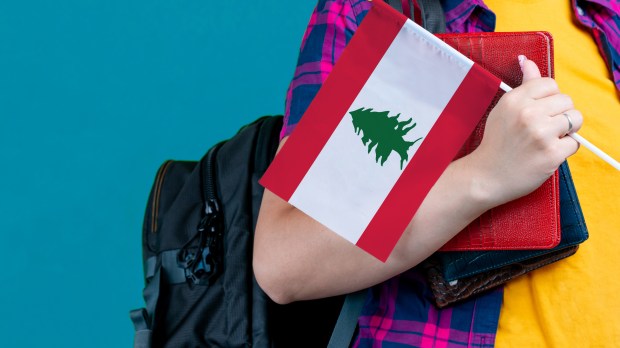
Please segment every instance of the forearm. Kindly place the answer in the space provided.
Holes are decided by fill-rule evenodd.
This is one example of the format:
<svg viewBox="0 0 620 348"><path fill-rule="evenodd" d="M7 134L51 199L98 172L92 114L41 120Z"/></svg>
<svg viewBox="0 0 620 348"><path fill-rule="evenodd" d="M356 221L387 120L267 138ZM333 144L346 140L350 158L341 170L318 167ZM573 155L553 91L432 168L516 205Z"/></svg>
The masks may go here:
<svg viewBox="0 0 620 348"><path fill-rule="evenodd" d="M555 81L542 78L534 62L523 60L521 64L524 74L523 85L504 95L489 115L481 144L474 152L450 164L429 192L386 263L381 263L268 191L264 195L255 237L254 264L256 276L259 283L275 301L283 302L329 296L354 291L383 281L416 265L440 247L473 220L490 208L530 193L544 182L566 158L578 150L577 142L566 136L566 117L558 116L569 112L576 132L581 126L582 118L569 97L560 93Z"/></svg>
<svg viewBox="0 0 620 348"><path fill-rule="evenodd" d="M258 282L274 300L284 303L299 300L330 296L349 292L368 287L392 277L416 265L440 247L473 220L489 208L483 189L477 182L480 177L467 163L468 159L464 158L451 164L430 192L407 228L387 262L383 263L339 236L270 192L265 191L255 237L254 266Z"/></svg>

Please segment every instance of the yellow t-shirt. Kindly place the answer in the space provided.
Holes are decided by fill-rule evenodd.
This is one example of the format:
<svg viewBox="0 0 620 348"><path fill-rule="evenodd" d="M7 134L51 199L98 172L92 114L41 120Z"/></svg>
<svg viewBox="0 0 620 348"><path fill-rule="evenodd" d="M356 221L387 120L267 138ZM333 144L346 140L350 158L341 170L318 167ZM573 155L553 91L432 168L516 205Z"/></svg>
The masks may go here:
<svg viewBox="0 0 620 348"><path fill-rule="evenodd" d="M620 173L583 147L576 154L568 159L590 236L574 256L545 267L513 281L506 286L496 343L498 347L620 347ZM556 80L562 92L571 96L577 109L583 113L585 121L579 133L616 159L620 159L620 104L617 92L605 64L589 31L582 29L573 17L569 0L486 0L485 2L497 16L496 31L515 31L538 30L548 31L554 36Z"/></svg>

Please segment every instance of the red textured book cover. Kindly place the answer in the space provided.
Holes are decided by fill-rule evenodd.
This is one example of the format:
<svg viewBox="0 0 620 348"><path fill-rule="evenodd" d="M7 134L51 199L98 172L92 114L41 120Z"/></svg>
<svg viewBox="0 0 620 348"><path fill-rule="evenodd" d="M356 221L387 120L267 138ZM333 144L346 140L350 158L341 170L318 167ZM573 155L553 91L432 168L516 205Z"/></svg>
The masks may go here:
<svg viewBox="0 0 620 348"><path fill-rule="evenodd" d="M488 211L473 222L440 249L442 251L494 250L551 249L559 244L561 233L560 226L558 176L557 170L541 187L528 195L492 209ZM551 35L546 32L518 32L516 33L489 33L443 34L437 36L492 73L513 88L521 85L522 75L517 60L518 54L523 54L538 65L542 76L553 77L553 43ZM480 144L488 114L504 92L499 91L487 112L461 150L457 158L461 157L471 152Z"/></svg>

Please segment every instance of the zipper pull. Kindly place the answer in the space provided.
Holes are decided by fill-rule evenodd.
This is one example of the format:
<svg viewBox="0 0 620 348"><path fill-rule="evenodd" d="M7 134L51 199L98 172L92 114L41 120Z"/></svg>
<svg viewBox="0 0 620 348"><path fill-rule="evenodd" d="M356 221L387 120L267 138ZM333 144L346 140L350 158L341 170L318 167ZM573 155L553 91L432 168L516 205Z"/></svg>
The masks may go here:
<svg viewBox="0 0 620 348"><path fill-rule="evenodd" d="M208 199L208 200L205 205L205 217L211 215L218 215L219 217L220 210L219 205L216 199Z"/></svg>

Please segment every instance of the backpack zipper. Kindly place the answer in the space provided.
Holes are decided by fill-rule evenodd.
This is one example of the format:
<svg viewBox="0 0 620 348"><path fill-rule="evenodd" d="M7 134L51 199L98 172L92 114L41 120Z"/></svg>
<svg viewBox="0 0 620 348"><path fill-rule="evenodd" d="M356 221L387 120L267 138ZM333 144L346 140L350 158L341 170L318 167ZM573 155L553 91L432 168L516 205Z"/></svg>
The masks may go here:
<svg viewBox="0 0 620 348"><path fill-rule="evenodd" d="M157 223L158 211L160 199L161 190L163 185L164 178L167 171L173 161L168 159L160 168L156 176L155 185L155 189L151 215L151 233L157 233Z"/></svg>
<svg viewBox="0 0 620 348"><path fill-rule="evenodd" d="M206 182L204 182L203 186L205 201L205 213L209 215L209 202L216 202L215 185L214 179L215 177L215 156L217 152L224 142L220 142L214 146L208 151L205 165L205 169L206 173L203 173L203 178L206 178Z"/></svg>
<svg viewBox="0 0 620 348"><path fill-rule="evenodd" d="M220 272L222 252L221 247L222 239L223 221L216 195L215 170L215 158L216 154L223 142L214 146L207 152L201 176L203 189L204 213L196 229L196 232L177 253L177 265L185 270L186 279L190 287L202 284L209 285L216 279Z"/></svg>
<svg viewBox="0 0 620 348"><path fill-rule="evenodd" d="M215 218L219 218L219 206L215 191L215 156L223 142L215 145L207 152L205 162L204 172L202 172L204 200L204 214L199 223L197 228L199 232L203 232L211 223Z"/></svg>

